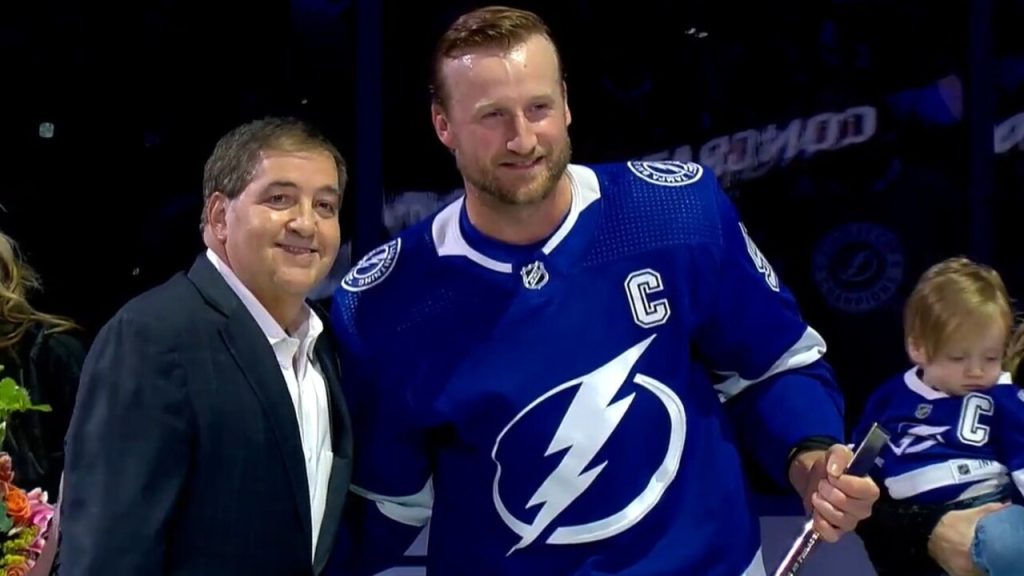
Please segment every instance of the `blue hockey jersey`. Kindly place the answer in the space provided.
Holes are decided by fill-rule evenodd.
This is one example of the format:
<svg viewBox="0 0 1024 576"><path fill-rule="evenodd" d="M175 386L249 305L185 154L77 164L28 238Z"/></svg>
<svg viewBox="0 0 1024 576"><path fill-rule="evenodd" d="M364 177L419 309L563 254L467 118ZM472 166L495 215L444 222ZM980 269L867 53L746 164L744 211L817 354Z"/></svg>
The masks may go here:
<svg viewBox="0 0 1024 576"><path fill-rule="evenodd" d="M870 398L854 437L857 441L873 422L877 422L891 434L888 446L884 448L872 473L879 485L883 485L893 499L922 504L939 504L996 492L1013 492L1019 490L1018 499L1024 492L1024 391L1010 383L1009 374L1003 374L998 384L984 392L973 392L964 396L951 396L930 387L920 380L916 368L912 368L883 384Z"/></svg>
<svg viewBox="0 0 1024 576"><path fill-rule="evenodd" d="M563 223L549 239L533 248L502 246L481 236L469 222L461 199L372 252L355 265L336 292L331 318L344 350L343 364L355 428L354 489L399 526L422 527L429 519L428 575L652 575L751 576L763 574L758 523L741 464L740 446L748 449L780 484L786 484L787 454L798 441L810 436L843 437L842 402L823 359L826 344L802 319L792 297L749 236L712 173L696 163L632 162L590 167L571 164L572 205ZM365 538L357 547L369 557L389 548L388 536L368 525L353 528Z"/></svg>

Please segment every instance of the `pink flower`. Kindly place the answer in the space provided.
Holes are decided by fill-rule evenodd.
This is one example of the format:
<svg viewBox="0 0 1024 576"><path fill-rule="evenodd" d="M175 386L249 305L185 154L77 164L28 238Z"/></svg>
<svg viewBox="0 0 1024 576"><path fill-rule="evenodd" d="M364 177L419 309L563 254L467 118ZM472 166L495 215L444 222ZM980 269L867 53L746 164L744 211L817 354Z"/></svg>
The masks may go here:
<svg viewBox="0 0 1024 576"><path fill-rule="evenodd" d="M55 507L47 502L48 495L39 488L37 488L27 493L27 497L29 504L29 525L38 528L37 536L29 546L29 550L37 555L42 553L44 547L48 536L48 529L52 518L55 512Z"/></svg>
<svg viewBox="0 0 1024 576"><path fill-rule="evenodd" d="M32 555L33 558L37 558L41 555L46 544L46 538L42 536L38 536L29 546L28 550Z"/></svg>
<svg viewBox="0 0 1024 576"><path fill-rule="evenodd" d="M38 527L41 534L45 533L55 512L55 507L48 502L48 495L39 488L36 488L27 493L27 497L29 505L29 517L31 525Z"/></svg>

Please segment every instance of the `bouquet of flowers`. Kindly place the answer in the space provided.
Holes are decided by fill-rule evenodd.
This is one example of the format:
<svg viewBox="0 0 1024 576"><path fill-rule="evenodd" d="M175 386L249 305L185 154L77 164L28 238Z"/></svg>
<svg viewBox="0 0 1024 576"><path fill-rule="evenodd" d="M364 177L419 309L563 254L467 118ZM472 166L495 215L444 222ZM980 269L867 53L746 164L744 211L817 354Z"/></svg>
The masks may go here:
<svg viewBox="0 0 1024 576"><path fill-rule="evenodd" d="M14 484L13 461L8 453L0 451L0 576L25 576L36 562L43 549L48 533L50 521L55 511L54 506L48 502L48 494L37 487L27 492ZM2 377L0 381L0 446L3 445L9 416L13 413L30 410L50 411L50 406L33 404L26 390L9 377Z"/></svg>

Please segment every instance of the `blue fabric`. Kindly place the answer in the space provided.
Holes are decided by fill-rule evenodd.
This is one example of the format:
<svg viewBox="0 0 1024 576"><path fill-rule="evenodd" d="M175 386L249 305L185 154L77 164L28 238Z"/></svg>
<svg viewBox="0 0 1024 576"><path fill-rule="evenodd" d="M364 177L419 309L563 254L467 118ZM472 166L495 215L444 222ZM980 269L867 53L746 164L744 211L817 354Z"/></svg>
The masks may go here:
<svg viewBox="0 0 1024 576"><path fill-rule="evenodd" d="M972 548L972 554L975 564L989 576L1019 576L1024 574L1024 506L1013 505L986 515L978 523Z"/></svg>

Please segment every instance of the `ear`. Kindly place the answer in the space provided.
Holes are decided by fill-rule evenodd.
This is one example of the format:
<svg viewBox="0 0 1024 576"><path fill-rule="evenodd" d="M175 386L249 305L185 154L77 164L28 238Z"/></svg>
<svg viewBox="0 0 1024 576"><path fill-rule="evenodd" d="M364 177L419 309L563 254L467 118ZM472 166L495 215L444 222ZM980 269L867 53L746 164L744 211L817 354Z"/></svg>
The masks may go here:
<svg viewBox="0 0 1024 576"><path fill-rule="evenodd" d="M215 238L222 242L226 241L227 233L227 219L226 215L228 206L228 199L222 192L214 192L207 203L206 208L206 214L208 225Z"/></svg>
<svg viewBox="0 0 1024 576"><path fill-rule="evenodd" d="M432 124L438 138L448 149L455 149L455 139L445 112L442 106L435 101L431 106L431 114Z"/></svg>
<svg viewBox="0 0 1024 576"><path fill-rule="evenodd" d="M928 363L928 356L924 348L920 343L913 339L908 339L906 342L906 347L908 355L913 363L920 366Z"/></svg>
<svg viewBox="0 0 1024 576"><path fill-rule="evenodd" d="M571 123L571 113L568 102L567 87L566 83L563 80L562 85L562 92L564 109L565 121L566 126L569 126Z"/></svg>

